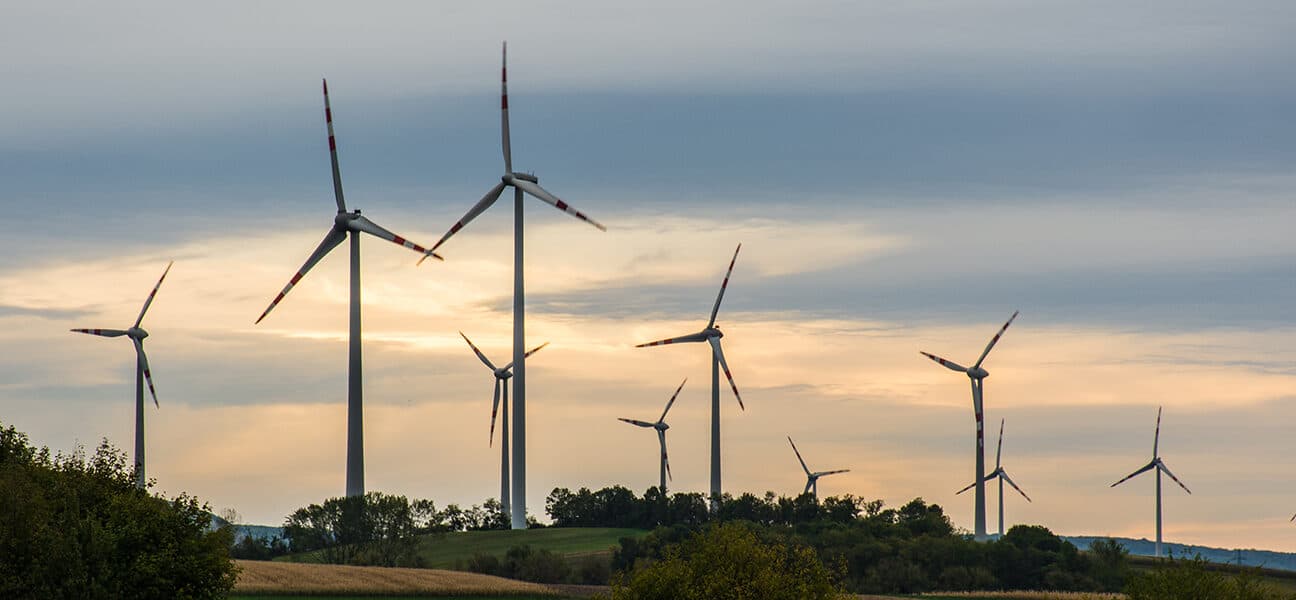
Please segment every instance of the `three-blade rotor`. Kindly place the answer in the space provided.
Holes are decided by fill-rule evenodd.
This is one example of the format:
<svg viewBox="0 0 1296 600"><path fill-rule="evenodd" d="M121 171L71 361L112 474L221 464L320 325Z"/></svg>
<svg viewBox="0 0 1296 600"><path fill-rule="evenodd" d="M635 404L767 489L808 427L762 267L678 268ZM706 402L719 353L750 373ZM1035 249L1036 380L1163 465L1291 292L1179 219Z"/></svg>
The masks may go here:
<svg viewBox="0 0 1296 600"><path fill-rule="evenodd" d="M805 461L804 461L791 437L789 435L787 438L795 454L807 477L807 482L803 493L809 493L819 478L835 474L845 473L850 471L850 469L844 469L814 472L810 471Z"/></svg>
<svg viewBox="0 0 1296 600"><path fill-rule="evenodd" d="M720 339L724 335L715 324L720 306L736 261L736 257L742 246L738 244L721 286L706 328L699 332L636 345L637 348L667 345L681 343L708 342L712 349L712 353L724 374L730 386L741 409L745 411L745 407L724 355Z"/></svg>
<svg viewBox="0 0 1296 600"><path fill-rule="evenodd" d="M77 328L70 331L105 337L114 337L127 336L131 339L137 355L137 368L142 373L156 407L160 408L156 394L147 357L142 345L143 341L150 334L140 327L145 316L157 294L174 261L170 261L166 268L146 299L132 327L126 330Z"/></svg>
<svg viewBox="0 0 1296 600"><path fill-rule="evenodd" d="M1113 488L1143 473L1156 469L1168 476L1186 492L1192 494L1191 490L1174 475L1168 468L1159 456L1158 452L1159 440L1159 431L1162 411L1162 407L1158 407L1158 412L1156 430L1154 437L1153 457L1149 463L1111 485Z"/></svg>
<svg viewBox="0 0 1296 600"><path fill-rule="evenodd" d="M341 179L335 135L326 79L323 84L326 123L328 134L328 141L337 213L332 227L314 251L281 291L272 301L255 322L260 323L284 298L303 277L332 250L345 241L349 233L365 233L410 249L423 255L424 259L430 256L439 260L444 260L440 256L420 245L414 243L382 227L360 214L359 210L347 213Z"/></svg>
<svg viewBox="0 0 1296 600"><path fill-rule="evenodd" d="M649 422L635 419L621 418L617 419L629 424L644 428L651 428L656 430L658 436L661 453L661 459L667 474L668 479L674 480L671 472L668 457L665 435L669 425L665 423L666 416L676 400L682 389L687 381L686 377L677 388L668 401L659 419L655 422Z"/></svg>
<svg viewBox="0 0 1296 600"><path fill-rule="evenodd" d="M997 478L1001 479L1008 484L1029 502L1031 502L1030 498L1010 477L1002 466L1001 459L1005 419L1001 419L1001 425L997 447L995 469L981 480L987 483L991 482ZM961 489L955 495L961 494L975 487L976 481Z"/></svg>
<svg viewBox="0 0 1296 600"><path fill-rule="evenodd" d="M501 75L501 145L504 162L504 172L500 182L496 184L458 221L432 246L431 251L435 251L471 221L491 207L499 198L506 187L513 187L605 232L605 226L582 213L555 195L540 186L535 175L531 174L514 172L512 163L507 84L507 46L505 42L504 48Z"/></svg>
<svg viewBox="0 0 1296 600"><path fill-rule="evenodd" d="M489 440L489 444L493 447L493 433L495 428L498 411L500 405L502 389L508 379L512 377L512 361L503 367L496 367L486 356L461 330L459 333L482 363L491 370L494 377L494 396L492 406ZM547 346L550 342L545 342L526 352L524 356L528 357Z"/></svg>
<svg viewBox="0 0 1296 600"><path fill-rule="evenodd" d="M1018 315L1020 311L1015 311L1008 320L989 342L974 365L970 369L955 362L924 351L919 351L922 355L953 371L962 372L973 378L983 378L989 374L980 368L990 352Z"/></svg>

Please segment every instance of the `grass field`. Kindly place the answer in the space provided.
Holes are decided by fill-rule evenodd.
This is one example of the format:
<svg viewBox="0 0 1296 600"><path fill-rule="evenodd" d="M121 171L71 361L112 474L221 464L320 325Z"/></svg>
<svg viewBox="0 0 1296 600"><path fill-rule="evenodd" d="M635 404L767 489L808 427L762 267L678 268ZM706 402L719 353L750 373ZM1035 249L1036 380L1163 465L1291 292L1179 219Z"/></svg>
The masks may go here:
<svg viewBox="0 0 1296 600"><path fill-rule="evenodd" d="M376 595L384 597L503 597L518 598L555 597L556 593L546 586L479 574L435 569L411 569L250 561L236 561L240 571L233 593L237 596L271 597L288 595L298 598L314 595L335 598L353 595L360 597Z"/></svg>
<svg viewBox="0 0 1296 600"><path fill-rule="evenodd" d="M438 598L442 600L554 600L553 596L418 596L324 596L276 595L232 595L226 600L425 600L429 598Z"/></svg>
<svg viewBox="0 0 1296 600"><path fill-rule="evenodd" d="M459 532L421 537L419 541L419 552L429 568L453 568L458 564L465 562L476 553L503 556L510 547L527 544L537 550L545 549L558 554L569 556L590 555L609 552L622 537L641 537L647 534L645 530L606 528L540 528L542 529ZM306 553L276 559L291 562L320 562L314 553Z"/></svg>

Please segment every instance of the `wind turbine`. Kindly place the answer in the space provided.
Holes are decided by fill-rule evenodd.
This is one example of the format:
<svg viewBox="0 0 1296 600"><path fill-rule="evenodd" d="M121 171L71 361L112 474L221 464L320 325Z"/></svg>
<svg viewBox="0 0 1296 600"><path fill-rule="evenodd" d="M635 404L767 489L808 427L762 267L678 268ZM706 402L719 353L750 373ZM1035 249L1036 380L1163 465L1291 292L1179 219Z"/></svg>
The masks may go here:
<svg viewBox="0 0 1296 600"><path fill-rule="evenodd" d="M136 405L135 448L136 486L140 489L146 488L144 429L144 403L143 386L146 381L156 408L160 408L156 395L147 358L143 348L143 340L149 336L148 332L140 327L143 319L174 261L171 261L147 298L134 324L127 330L105 329L72 329L70 331L106 337L115 337L126 336L130 338L136 350Z"/></svg>
<svg viewBox="0 0 1296 600"><path fill-rule="evenodd" d="M362 216L359 208L349 213L345 204L327 85L324 79L323 86L324 104L332 171L333 185L337 210L332 227L318 246L279 294L273 300L257 320L258 325L306 274L332 250L349 238L350 243L349 370L348 393L346 490L347 496L364 496L364 488L361 332L360 233L366 233L441 260L439 256L421 246L393 233Z"/></svg>
<svg viewBox="0 0 1296 600"><path fill-rule="evenodd" d="M501 390L503 399L502 404L502 419L501 478L501 491L500 500L503 512L509 514L511 507L509 458L508 392L508 380L512 378L512 362L502 367L496 367L471 341L461 330L460 333L476 355L493 373L495 380L489 441L493 445L493 432L495 428L496 416L501 408ZM548 341L527 352L524 356L529 356L548 345Z"/></svg>
<svg viewBox="0 0 1296 600"><path fill-rule="evenodd" d="M983 399L984 379L989 376L989 372L981 367L987 356L1019 313L1015 311L999 332L994 335L973 367L967 369L955 363L926 352L920 353L941 365L955 371L965 373L971 381L972 395L976 426L975 515L975 540L982 541L987 540L985 520L985 492L983 410Z"/></svg>
<svg viewBox="0 0 1296 600"><path fill-rule="evenodd" d="M538 185L538 177L531 173L514 172L512 167L507 92L507 47L505 42L502 65L501 120L504 171L500 181L489 191L431 248L433 252L472 220L492 206L506 187L514 188L514 291L513 306L514 328L513 360L514 368L514 398L513 495L516 500L512 507L511 524L513 529L526 529L526 474L525 333L524 327L525 295L523 272L524 255L523 236L523 206L524 192L604 231L606 227L588 217Z"/></svg>
<svg viewBox="0 0 1296 600"><path fill-rule="evenodd" d="M723 368L724 373L730 384L741 410L746 410L724 357L719 339L724 335L715 324L719 308L737 257L742 244L738 244L725 276L707 325L704 329L696 333L637 345L636 347L645 347L692 342L709 342L712 352L711 466L710 503L712 511L718 510L721 495L720 421L719 382L719 370Z"/></svg>
<svg viewBox="0 0 1296 600"><path fill-rule="evenodd" d="M998 479L999 487L998 492L999 524L998 533L1001 538L1004 534L1004 510L1003 485L1005 481L1023 496L1030 503L1031 499L1011 479L1001 465L1001 454L1003 437L1004 422L1002 418L996 455L996 469L984 477L984 481L989 481L993 479ZM956 496L974 487L974 483L956 492Z"/></svg>
<svg viewBox="0 0 1296 600"><path fill-rule="evenodd" d="M1191 495L1191 492L1168 468L1160 458L1158 453L1159 437L1159 432L1162 408L1159 407L1154 441L1153 454L1151 462L1110 486L1114 487L1134 477L1152 469L1156 469L1156 537L1155 554L1158 558L1162 556L1162 498L1161 473L1163 472L1170 477L1173 481Z"/></svg>
<svg viewBox="0 0 1296 600"><path fill-rule="evenodd" d="M817 483L820 477L829 475L849 472L849 469L814 472L810 471L791 438L788 435L788 440L792 447L801 465L807 476L807 482L803 494L811 491L816 502L818 502L817 491Z"/></svg>
<svg viewBox="0 0 1296 600"><path fill-rule="evenodd" d="M687 379L686 377L669 400L662 414L656 422L649 422L633 419L617 418L622 421L636 426L655 429L657 433L661 450L660 471L660 490L664 498L667 494L667 478L671 477L665 435L670 426L663 421L676 399Z"/></svg>

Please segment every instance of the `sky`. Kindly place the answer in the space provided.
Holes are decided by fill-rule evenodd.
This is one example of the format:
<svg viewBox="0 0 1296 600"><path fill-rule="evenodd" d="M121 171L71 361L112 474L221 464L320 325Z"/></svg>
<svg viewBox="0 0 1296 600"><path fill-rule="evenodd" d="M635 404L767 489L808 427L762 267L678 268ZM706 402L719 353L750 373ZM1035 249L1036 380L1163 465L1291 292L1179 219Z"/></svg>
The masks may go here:
<svg viewBox="0 0 1296 600"><path fill-rule="evenodd" d="M293 509L344 493L347 273L344 248L324 259L259 326L253 322L329 229L334 211L319 79L328 77L347 204L411 241L432 245L502 174L497 93L500 43L508 40L513 165L609 229L603 233L533 200L525 205L528 343L551 342L528 362L528 508L539 517L550 489L624 485L640 492L657 482L656 437L614 419L654 419L681 379L689 379L668 419L673 491L708 489L709 365L704 345L637 349L633 345L702 328L735 245L742 245L718 321L745 411L722 390L724 490L797 494L805 480L785 437L792 435L812 470L852 469L821 481L820 494L880 498L895 507L917 496L944 506L957 526L972 528L972 496L953 494L973 479L974 422L966 379L921 357L920 350L969 364L1014 310L1022 313L985 363L988 448L1005 419L1004 466L1034 502L1008 495L1007 519L1073 535L1153 536L1153 484L1149 476L1107 487L1149 461L1157 407L1164 406L1160 455L1194 493L1166 488L1165 538L1186 544L1296 551L1296 463L1287 429L1296 419L1296 75L1290 70L1296 9L1290 2L986 2L657 2L635 8L599 2L387 2L377 6L308 2L3 4L0 8L0 179L7 226L0 238L0 418L57 451L108 441L133 448L133 361L128 342L69 333L71 327L127 328L169 260L176 261L143 324L160 406L146 411L148 473L165 494L188 492L257 524L279 524ZM418 255L374 238L363 239L366 488L468 506L498 494L498 448L488 445L491 376L457 334L462 330L498 363L511 353L512 210L503 200L440 248L446 262L415 266Z"/></svg>

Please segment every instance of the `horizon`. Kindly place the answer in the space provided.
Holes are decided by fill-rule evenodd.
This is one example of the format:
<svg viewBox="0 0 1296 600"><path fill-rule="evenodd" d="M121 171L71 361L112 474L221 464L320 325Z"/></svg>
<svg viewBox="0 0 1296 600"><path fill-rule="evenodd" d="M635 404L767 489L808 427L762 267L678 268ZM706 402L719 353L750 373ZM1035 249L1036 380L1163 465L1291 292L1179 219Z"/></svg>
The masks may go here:
<svg viewBox="0 0 1296 600"><path fill-rule="evenodd" d="M69 333L70 328L122 328L130 324L168 261L176 260L143 324L160 409L146 406L147 473L164 493L187 492L254 522L278 522L295 508L344 494L347 262L331 252L260 325L252 324L327 231L334 213L320 79L327 74L347 205L417 244L432 245L500 177L499 43L507 38L514 168L540 174L542 186L608 227L606 234L534 201L527 208L527 346L552 343L528 361L528 507L538 518L553 487L655 486L658 442L615 419L655 416L682 378L690 379L670 413L671 491L707 491L709 366L703 346L634 349L634 345L694 331L705 323L735 244L743 243L717 322L745 412L721 378L724 490L799 491L806 482L786 435L813 469L852 469L820 481L822 497L852 494L898 506L917 496L942 507L958 528L972 529L971 454L975 430L966 382L918 353L924 351L968 365L1015 309L1021 314L987 358L986 423L1006 418L1003 464L1034 502L1007 495L1006 519L1066 534L1153 538L1153 484L1145 478L1107 487L1150 459L1156 407L1165 406L1159 452L1193 493L1165 488L1165 538L1183 544L1296 552L1296 484L1285 425L1296 421L1296 175L1296 77L1286 63L1296 44L1284 27L1296 14L1290 3L1097 5L995 1L972 7L873 3L661 5L633 10L587 2L360 6L238 3L203 8L134 1L119 9L6 6L0 30L18 51L0 58L13 92L0 100L11 124L0 143L10 230L0 241L0 419L46 447L133 445L133 366L128 343ZM459 336L460 329L493 361L510 354L512 215L497 205L440 247L441 263L369 236L363 242L366 489L468 506L499 494L499 447L487 445L492 379Z"/></svg>

